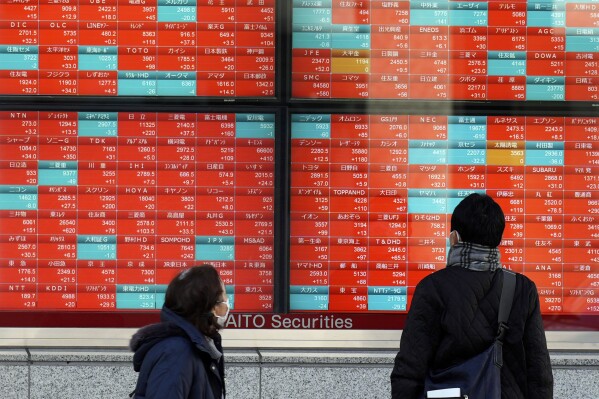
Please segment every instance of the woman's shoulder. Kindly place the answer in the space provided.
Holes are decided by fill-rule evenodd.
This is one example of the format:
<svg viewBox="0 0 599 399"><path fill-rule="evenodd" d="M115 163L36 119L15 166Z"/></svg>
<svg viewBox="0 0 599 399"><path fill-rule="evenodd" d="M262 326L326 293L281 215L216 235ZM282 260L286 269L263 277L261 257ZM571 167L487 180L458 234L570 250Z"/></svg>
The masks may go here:
<svg viewBox="0 0 599 399"><path fill-rule="evenodd" d="M169 336L163 338L153 346L152 350L153 352L166 353L177 353L182 355L188 353L192 353L193 344L188 337L182 336Z"/></svg>
<svg viewBox="0 0 599 399"><path fill-rule="evenodd" d="M163 340L152 348L147 357L152 358L157 362L174 367L181 367L193 369L197 369L199 367L204 367L204 362L201 353L196 349L194 344L188 339L184 337L170 337Z"/></svg>

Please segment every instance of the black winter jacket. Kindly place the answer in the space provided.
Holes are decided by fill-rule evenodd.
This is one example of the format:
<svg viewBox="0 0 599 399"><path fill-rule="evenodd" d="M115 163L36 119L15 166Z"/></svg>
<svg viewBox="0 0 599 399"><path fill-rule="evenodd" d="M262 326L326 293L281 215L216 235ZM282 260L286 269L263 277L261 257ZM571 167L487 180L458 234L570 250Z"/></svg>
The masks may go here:
<svg viewBox="0 0 599 399"><path fill-rule="evenodd" d="M477 271L455 266L440 270L424 278L416 288L405 327L401 337L400 347L391 376L392 399L418 399L423 397L425 375L429 369L442 369L464 361L488 348L494 340L498 327L497 321L503 274L499 272ZM517 274L513 305L508 321L509 329L505 337L503 349L504 364L501 370L502 399L553 399L553 377L540 310L538 293L535 284L525 276Z"/></svg>
<svg viewBox="0 0 599 399"><path fill-rule="evenodd" d="M209 344L207 338L191 324L164 306L161 313L161 323L153 324L142 328L131 338L130 347L135 353L133 358L134 370L139 373L135 391L135 398L176 399L219 399L224 398L225 389L224 382L224 364L223 355L219 356ZM222 354L222 349L220 336L216 336L213 341L217 350Z"/></svg>

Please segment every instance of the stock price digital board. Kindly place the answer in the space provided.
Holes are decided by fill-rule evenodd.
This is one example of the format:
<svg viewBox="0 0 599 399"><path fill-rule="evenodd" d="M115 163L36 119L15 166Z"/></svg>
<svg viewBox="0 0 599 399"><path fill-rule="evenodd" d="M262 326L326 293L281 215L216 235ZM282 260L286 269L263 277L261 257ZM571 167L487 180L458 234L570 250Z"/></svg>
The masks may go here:
<svg viewBox="0 0 599 399"><path fill-rule="evenodd" d="M275 0L0 0L0 94L15 95L156 96L253 97L274 97L275 35Z"/></svg>
<svg viewBox="0 0 599 399"><path fill-rule="evenodd" d="M462 198L473 192L488 193L500 204L506 216L506 228L500 248L502 265L531 278L538 286L542 311L546 314L599 314L599 117L544 116L376 115L352 114L293 114L291 125L290 274L291 310L349 312L372 311L404 311L408 309L414 287L428 274L445 267L451 214Z"/></svg>
<svg viewBox="0 0 599 399"><path fill-rule="evenodd" d="M162 306L167 283L183 268L207 262L218 268L235 310L269 312L273 309L274 199L274 114L250 113L207 113L4 111L0 113L0 310L79 310L112 311L122 309L156 309Z"/></svg>
<svg viewBox="0 0 599 399"><path fill-rule="evenodd" d="M482 100L599 101L599 3L583 0L496 0L486 1L366 0L356 1L328 0L310 1L294 0L292 32L292 97L300 98Z"/></svg>

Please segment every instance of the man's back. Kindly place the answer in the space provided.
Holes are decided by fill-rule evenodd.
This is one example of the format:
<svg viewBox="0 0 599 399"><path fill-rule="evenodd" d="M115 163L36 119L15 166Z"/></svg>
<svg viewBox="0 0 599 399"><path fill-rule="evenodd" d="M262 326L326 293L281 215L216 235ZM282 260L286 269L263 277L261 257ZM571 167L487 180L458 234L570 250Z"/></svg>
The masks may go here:
<svg viewBox="0 0 599 399"><path fill-rule="evenodd" d="M497 329L497 316L501 291L501 273L489 271L478 271L454 266L439 271L427 277L417 287L401 342L401 346L392 375L393 398L419 398L422 393L422 384L429 367L433 369L442 369L465 360L483 351L493 342ZM508 321L509 329L504 341L504 366L502 370L502 397L511 399L524 398L552 398L552 373L539 309L538 296L534 283L522 275L518 274L512 310Z"/></svg>

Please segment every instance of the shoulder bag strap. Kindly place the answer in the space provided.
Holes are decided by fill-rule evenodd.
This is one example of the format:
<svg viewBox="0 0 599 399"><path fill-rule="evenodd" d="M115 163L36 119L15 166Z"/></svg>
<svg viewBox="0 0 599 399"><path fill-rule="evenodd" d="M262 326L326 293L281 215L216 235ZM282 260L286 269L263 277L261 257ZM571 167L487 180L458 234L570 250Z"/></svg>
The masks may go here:
<svg viewBox="0 0 599 399"><path fill-rule="evenodd" d="M503 364L503 358L502 353L503 341L505 334L509 327L507 323L513 302L516 280L516 274L505 269L500 269L503 275L502 290L500 301L498 316L498 329L496 338L494 344L495 348L494 353L494 362L500 369Z"/></svg>
<svg viewBox="0 0 599 399"><path fill-rule="evenodd" d="M498 316L498 322L500 330L498 333L503 338L501 331L502 326L507 329L507 322L512 306L515 288L516 280L516 274L512 272L505 269L500 269L503 273L503 278L502 291L500 301Z"/></svg>

